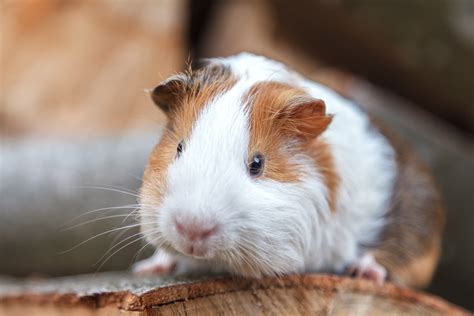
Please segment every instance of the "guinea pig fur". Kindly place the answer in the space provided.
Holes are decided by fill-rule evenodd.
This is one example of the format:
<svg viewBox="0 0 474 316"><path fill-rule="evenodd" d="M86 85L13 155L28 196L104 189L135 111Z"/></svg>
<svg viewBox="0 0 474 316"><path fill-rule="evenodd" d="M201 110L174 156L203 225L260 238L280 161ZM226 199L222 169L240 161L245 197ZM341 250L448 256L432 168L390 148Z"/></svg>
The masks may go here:
<svg viewBox="0 0 474 316"><path fill-rule="evenodd" d="M208 59L201 68L173 76L152 90L152 99L168 116L169 122L158 144L152 152L144 174L140 197L141 229L147 240L157 248L155 255L135 265L134 271L184 274L191 273L225 272L250 277L310 272L348 273L382 282L387 278L404 285L422 287L428 284L436 266L443 223L443 215L438 194L429 175L410 152L399 148L374 125L368 115L352 102L340 96L325 86L306 79L278 62L247 52L226 58Z"/></svg>

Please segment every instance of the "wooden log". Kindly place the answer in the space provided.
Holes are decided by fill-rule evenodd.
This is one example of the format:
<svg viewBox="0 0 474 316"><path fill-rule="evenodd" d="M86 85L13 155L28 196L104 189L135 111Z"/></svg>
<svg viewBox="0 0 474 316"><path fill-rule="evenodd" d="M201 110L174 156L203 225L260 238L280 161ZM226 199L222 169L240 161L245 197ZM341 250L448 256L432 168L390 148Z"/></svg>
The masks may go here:
<svg viewBox="0 0 474 316"><path fill-rule="evenodd" d="M388 283L381 287L369 281L329 275L295 275L278 278L266 278L259 281L240 278L220 277L197 279L171 279L155 277L141 277L111 273L99 275L82 276L32 282L3 282L0 286L0 315L173 315L194 314L198 315L235 314L260 315L264 314L299 315L386 315L387 313L401 315L468 315L467 311L453 305L438 297L404 288L400 288Z"/></svg>
<svg viewBox="0 0 474 316"><path fill-rule="evenodd" d="M474 113L472 109L474 93L470 79L474 73L472 34L472 23L474 2L468 0L410 1L369 1L359 0L323 1L301 0L296 3L283 0L270 0L274 14L276 28L275 33L282 39L316 59L357 74L414 102L419 107L454 125L471 136L474 132ZM464 28L464 20L469 20L469 27Z"/></svg>

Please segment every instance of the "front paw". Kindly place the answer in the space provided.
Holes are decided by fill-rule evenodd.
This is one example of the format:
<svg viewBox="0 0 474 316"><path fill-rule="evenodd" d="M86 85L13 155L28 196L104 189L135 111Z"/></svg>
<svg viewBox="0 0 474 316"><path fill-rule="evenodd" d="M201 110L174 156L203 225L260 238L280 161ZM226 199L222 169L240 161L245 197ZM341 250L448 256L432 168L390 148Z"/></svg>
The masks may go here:
<svg viewBox="0 0 474 316"><path fill-rule="evenodd" d="M177 261L175 257L163 251L157 250L154 255L147 259L138 262L133 265L132 268L133 273L141 275L146 274L157 274L170 275L174 273L177 265Z"/></svg>
<svg viewBox="0 0 474 316"><path fill-rule="evenodd" d="M375 259L371 253L366 253L357 260L347 269L347 273L351 276L359 278L363 278L375 281L377 284L382 285L387 279L387 272L386 268L378 263Z"/></svg>

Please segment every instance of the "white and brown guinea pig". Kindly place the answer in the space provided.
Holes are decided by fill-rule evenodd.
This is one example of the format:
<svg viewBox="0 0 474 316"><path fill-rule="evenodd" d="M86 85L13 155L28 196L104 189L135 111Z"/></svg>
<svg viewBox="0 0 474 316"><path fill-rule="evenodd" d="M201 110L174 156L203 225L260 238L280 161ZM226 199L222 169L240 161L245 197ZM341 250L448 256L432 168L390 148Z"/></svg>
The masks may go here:
<svg viewBox="0 0 474 316"><path fill-rule="evenodd" d="M306 79L278 62L248 53L243 53L232 57L207 60L201 68L171 77L152 91L153 101L168 114L169 122L159 143L151 154L144 176L140 195L142 232L157 249L152 257L135 265L135 271L177 274L223 272L250 277L309 272L347 273L381 282L387 279L407 286L422 287L429 283L437 263L443 226L443 214L437 191L429 175L410 152L400 149L374 126L369 116L353 103L324 86Z"/></svg>

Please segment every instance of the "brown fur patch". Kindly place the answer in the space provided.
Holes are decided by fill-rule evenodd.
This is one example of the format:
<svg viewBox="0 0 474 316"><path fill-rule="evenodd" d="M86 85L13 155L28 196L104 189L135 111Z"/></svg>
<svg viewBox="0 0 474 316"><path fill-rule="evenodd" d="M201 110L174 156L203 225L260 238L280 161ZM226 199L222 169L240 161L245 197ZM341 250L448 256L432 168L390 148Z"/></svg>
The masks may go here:
<svg viewBox="0 0 474 316"><path fill-rule="evenodd" d="M393 193L391 207L387 216L388 223L381 235L380 243L375 247L374 254L376 260L388 269L390 278L397 283L412 287L422 288L428 286L437 264L440 253L440 246L444 224L444 214L440 194L428 170L418 159L411 148L402 142L392 134L386 131L380 123L374 122L395 149L397 156L398 174Z"/></svg>
<svg viewBox="0 0 474 316"><path fill-rule="evenodd" d="M148 163L144 172L142 184L139 197L141 207L140 208L140 213L142 220L141 230L146 236L146 231L150 231L155 228L155 224L150 222L149 218L155 215L156 208L161 202L165 192L166 186L166 170L176 156L176 151L177 141L176 134L168 132L165 132L159 143L154 149L149 158Z"/></svg>
<svg viewBox="0 0 474 316"><path fill-rule="evenodd" d="M439 240L437 241L424 253L412 259L407 265L395 267L392 270L392 274L396 282L411 286L412 287L426 287L430 283L436 267L441 252Z"/></svg>
<svg viewBox="0 0 474 316"><path fill-rule="evenodd" d="M318 138L308 144L307 149L311 157L313 157L315 161L315 165L316 169L320 172L323 177L326 186L328 191L328 203L331 210L335 212L337 208L337 194L340 183L340 177L335 168L334 162L330 147L324 140Z"/></svg>
<svg viewBox="0 0 474 316"><path fill-rule="evenodd" d="M284 128L283 121L277 119L290 100L296 96L303 94L300 90L290 88L283 84L270 82L265 82L254 85L250 90L248 94L248 106L251 107L250 114L250 132L249 159L257 152L261 152L266 158L263 176L264 177L283 182L291 182L298 181L299 177L298 166L289 162L289 158L296 153L296 148L290 148L284 149L283 144L287 141L288 135L284 133Z"/></svg>
<svg viewBox="0 0 474 316"><path fill-rule="evenodd" d="M249 160L256 151L265 154L266 162L263 177L283 182L291 182L298 181L301 171L298 164L290 161L295 154L305 153L315 160L316 169L322 174L329 193L328 202L332 210L335 209L337 188L339 184L339 178L335 169L329 146L321 139L315 138L326 129L331 120L331 116L326 116L324 101L312 99L305 91L282 83L272 82L263 82L255 85L251 88L247 96L250 109L250 131Z"/></svg>

